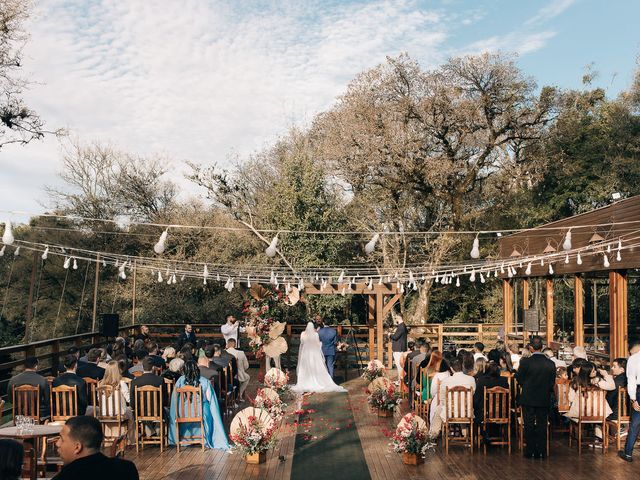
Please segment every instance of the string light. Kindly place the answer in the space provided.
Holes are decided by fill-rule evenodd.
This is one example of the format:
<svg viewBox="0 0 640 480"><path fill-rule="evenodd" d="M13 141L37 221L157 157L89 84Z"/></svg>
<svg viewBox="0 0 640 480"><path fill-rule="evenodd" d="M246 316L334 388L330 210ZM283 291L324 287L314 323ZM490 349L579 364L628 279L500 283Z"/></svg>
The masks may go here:
<svg viewBox="0 0 640 480"><path fill-rule="evenodd" d="M20 255L20 248L22 247L18 246L15 250L14 252L14 256L16 257Z"/></svg>
<svg viewBox="0 0 640 480"><path fill-rule="evenodd" d="M460 287L460 278L458 277L456 277L456 287Z"/></svg>
<svg viewBox="0 0 640 480"><path fill-rule="evenodd" d="M472 250L471 250L470 254L471 258L476 259L480 258L479 244L479 240L478 236L476 236L473 242Z"/></svg>
<svg viewBox="0 0 640 480"><path fill-rule="evenodd" d="M203 270L203 285L207 285L207 281L209 276L209 272L208 267L205 263Z"/></svg>
<svg viewBox="0 0 640 480"><path fill-rule="evenodd" d="M529 262L525 271L525 273L527 276L531 275L532 269L532 264L533 263Z"/></svg>
<svg viewBox="0 0 640 480"><path fill-rule="evenodd" d="M476 277L475 268L470 275L469 279L471 282L475 282Z"/></svg>
<svg viewBox="0 0 640 480"><path fill-rule="evenodd" d="M369 290L373 290L373 278L370 278L368 283L367 288Z"/></svg>
<svg viewBox="0 0 640 480"><path fill-rule="evenodd" d="M157 276L157 281L158 283L162 283L163 282L163 278L161 273L159 270Z"/></svg>
<svg viewBox="0 0 640 480"><path fill-rule="evenodd" d="M272 258L277 254L278 235L276 234L271 241L265 252L268 257Z"/></svg>
<svg viewBox="0 0 640 480"><path fill-rule="evenodd" d="M0 250L0 257L4 256L6 248L6 247L4 244Z"/></svg>
<svg viewBox="0 0 640 480"><path fill-rule="evenodd" d="M377 232L365 246L365 252L368 256L369 255L375 250L376 245L379 240L380 236Z"/></svg>
<svg viewBox="0 0 640 480"><path fill-rule="evenodd" d="M7 220L5 224L5 227L2 239L3 244L7 245L11 245L13 244L15 240L14 236L12 232L12 226L11 221Z"/></svg>
<svg viewBox="0 0 640 480"><path fill-rule="evenodd" d="M618 250L616 256L616 261L620 262L622 260L621 256L621 252L622 251Z"/></svg>
<svg viewBox="0 0 640 480"><path fill-rule="evenodd" d="M165 229L160 236L158 242L154 245L153 249L156 254L160 255L165 252L166 247L166 243L168 234L168 230L166 229Z"/></svg>
<svg viewBox="0 0 640 480"><path fill-rule="evenodd" d="M78 266L76 258L74 256L73 261L73 269L76 270L78 269Z"/></svg>
<svg viewBox="0 0 640 480"><path fill-rule="evenodd" d="M483 274L482 273L481 271L480 276L480 281L483 285L485 282L485 278Z"/></svg>
<svg viewBox="0 0 640 480"><path fill-rule="evenodd" d="M568 264L569 264L569 256L568 253L565 257L565 262L563 263Z"/></svg>
<svg viewBox="0 0 640 480"><path fill-rule="evenodd" d="M549 263L548 268L549 266L548 271L550 275L553 275L554 271L553 267L551 263Z"/></svg>
<svg viewBox="0 0 640 480"><path fill-rule="evenodd" d="M70 265L71 258L69 257L65 257L64 264L63 262L63 267L64 269L68 269Z"/></svg>
<svg viewBox="0 0 640 480"><path fill-rule="evenodd" d="M342 284L344 282L344 278L345 274L344 269L340 274L338 278L338 284Z"/></svg>
<svg viewBox="0 0 640 480"><path fill-rule="evenodd" d="M577 265L582 265L583 262L582 261L581 254L578 252L576 260Z"/></svg>
<svg viewBox="0 0 640 480"><path fill-rule="evenodd" d="M567 232L562 246L563 250L568 251L572 250L572 234L570 228Z"/></svg>
<svg viewBox="0 0 640 480"><path fill-rule="evenodd" d="M48 257L49 249L49 245L45 246L45 249L41 257L43 259L41 260L46 260Z"/></svg>
<svg viewBox="0 0 640 480"><path fill-rule="evenodd" d="M247 288L251 288L251 283L249 275L247 275Z"/></svg>
<svg viewBox="0 0 640 480"><path fill-rule="evenodd" d="M609 268L610 267L610 263L607 255L605 254L604 253L603 264L605 268Z"/></svg>

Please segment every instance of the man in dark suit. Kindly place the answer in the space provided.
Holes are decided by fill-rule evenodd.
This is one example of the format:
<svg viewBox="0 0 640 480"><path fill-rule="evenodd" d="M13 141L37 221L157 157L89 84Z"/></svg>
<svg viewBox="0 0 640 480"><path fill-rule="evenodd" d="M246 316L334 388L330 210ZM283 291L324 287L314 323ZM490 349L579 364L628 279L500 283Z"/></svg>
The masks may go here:
<svg viewBox="0 0 640 480"><path fill-rule="evenodd" d="M78 407L78 415L85 415L88 403L87 396L87 391L86 384L82 377L76 375L77 361L76 355L70 354L65 357L63 364L66 371L52 381L52 387L57 387L63 385L76 387Z"/></svg>
<svg viewBox="0 0 640 480"><path fill-rule="evenodd" d="M58 480L75 480L80 479L103 480L139 480L137 468L133 462L117 458L109 458L100 452L103 436L101 425L96 418L89 416L77 416L69 419L61 430L59 438L56 443L59 454L64 464L63 468L53 479Z"/></svg>
<svg viewBox="0 0 640 480"><path fill-rule="evenodd" d="M25 385L35 386L39 386L40 402L40 417L43 419L49 416L49 399L50 401L49 386L45 377L37 373L38 365L38 359L35 357L29 357L25 359L25 367L24 371L16 375L9 380L7 387L7 391L10 400L12 397L14 388Z"/></svg>
<svg viewBox="0 0 640 480"><path fill-rule="evenodd" d="M87 356L87 363L80 362L77 367L77 375L81 377L88 377L93 379L100 380L104 377L105 370L97 365L97 363L100 357L100 349L92 348L89 352Z"/></svg>
<svg viewBox="0 0 640 480"><path fill-rule="evenodd" d="M149 355L152 361L153 366L161 369L165 369L166 363L162 356L158 355L158 345L154 342L150 342L148 347Z"/></svg>
<svg viewBox="0 0 640 480"><path fill-rule="evenodd" d="M163 407L168 410L169 406L169 400L167 390L164 386L164 378L154 373L153 370L154 365L151 356L144 357L141 362L143 370L143 374L135 378L131 381L130 396L132 410L135 409L136 388L145 386L162 387L162 397Z"/></svg>
<svg viewBox="0 0 640 480"><path fill-rule="evenodd" d="M322 352L324 356L329 375L333 378L336 353L337 332L327 324L325 320L320 319L321 328L317 331L322 345Z"/></svg>
<svg viewBox="0 0 640 480"><path fill-rule="evenodd" d="M195 347L197 342L196 336L191 325L186 323L184 330L180 335L178 339L178 347L179 349L188 342Z"/></svg>
<svg viewBox="0 0 640 480"><path fill-rule="evenodd" d="M400 314L395 314L394 318L394 322L396 326L395 330L389 337L392 341L393 358L398 372L398 382L402 379L402 368L400 363L402 354L407 350L407 346L408 330Z"/></svg>
<svg viewBox="0 0 640 480"><path fill-rule="evenodd" d="M476 382L476 387L473 398L474 416L474 423L479 425L484 419L484 409L485 405L484 390L496 387L509 388L509 386L507 378L500 375L500 368L499 364L493 361L490 361L487 366L484 374L477 377ZM486 443L490 443L488 432L483 427L480 431L481 435Z"/></svg>
<svg viewBox="0 0 640 480"><path fill-rule="evenodd" d="M219 364L215 362L214 357L214 353L215 345L208 345L204 347L205 356L208 362L207 366L211 374L210 380L212 380L212 384L217 395L219 398L220 394L219 373L222 368ZM201 369L201 375L202 373L202 366Z"/></svg>
<svg viewBox="0 0 640 480"><path fill-rule="evenodd" d="M536 335L530 338L530 347L533 356L521 360L516 377L522 388L520 399L520 404L523 408L524 420L524 432L526 445L524 455L528 458L542 458L546 457L547 428L550 405L555 384L556 372L555 364L542 353L543 343L541 337Z"/></svg>
<svg viewBox="0 0 640 480"><path fill-rule="evenodd" d="M618 418L618 392L621 387L626 387L627 379L626 372L627 358L617 358L612 361L611 372L614 379L615 389L606 392L606 399L613 412L608 418L614 420Z"/></svg>

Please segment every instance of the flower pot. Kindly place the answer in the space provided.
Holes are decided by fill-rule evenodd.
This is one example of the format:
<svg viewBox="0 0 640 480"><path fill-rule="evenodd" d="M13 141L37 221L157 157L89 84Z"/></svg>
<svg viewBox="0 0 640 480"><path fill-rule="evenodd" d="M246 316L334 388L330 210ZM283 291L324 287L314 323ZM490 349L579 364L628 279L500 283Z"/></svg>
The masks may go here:
<svg viewBox="0 0 640 480"><path fill-rule="evenodd" d="M402 459L404 464L411 465L418 465L424 463L424 461L423 457L415 453L402 452Z"/></svg>
<svg viewBox="0 0 640 480"><path fill-rule="evenodd" d="M247 455L244 457L247 464L258 464L265 463L266 461L266 451L256 453Z"/></svg>
<svg viewBox="0 0 640 480"><path fill-rule="evenodd" d="M378 417L388 418L389 417L393 417L393 410L383 409L378 408L377 413Z"/></svg>

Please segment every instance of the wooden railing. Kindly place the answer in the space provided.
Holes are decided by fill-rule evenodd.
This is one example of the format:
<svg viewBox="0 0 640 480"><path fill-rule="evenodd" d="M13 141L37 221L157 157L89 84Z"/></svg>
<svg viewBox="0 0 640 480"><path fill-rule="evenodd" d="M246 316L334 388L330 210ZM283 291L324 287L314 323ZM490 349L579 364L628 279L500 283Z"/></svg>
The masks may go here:
<svg viewBox="0 0 640 480"><path fill-rule="evenodd" d="M8 347L0 348L0 395L6 400L7 385L10 378L23 369L25 358L36 357L39 361L39 371L44 375L56 374L58 365L68 349L73 346L85 349L106 346L107 338L97 332L64 337ZM441 351L450 344L460 348L469 348L478 340L490 347L494 345L501 324L428 324L410 326L410 338L427 338L434 347L437 346ZM336 326L338 336L351 346L347 352L338 356L337 367L346 370L362 367L370 359L369 330L368 325L354 325L352 326ZM282 362L283 368L293 370L296 364L300 335L306 325L287 325L284 336L288 344L288 351L283 355ZM183 324L149 324L151 337L164 347L174 344L183 328ZM219 324L192 324L197 337L207 339L222 339ZM130 336L139 332L139 325L119 328L120 334ZM386 341L387 347L384 361L391 369L392 363L391 343ZM247 350L249 340L241 337L241 347ZM247 355L254 367L259 363L252 354ZM10 402L5 402L5 410L10 409ZM375 354L376 349L374 344L372 353Z"/></svg>

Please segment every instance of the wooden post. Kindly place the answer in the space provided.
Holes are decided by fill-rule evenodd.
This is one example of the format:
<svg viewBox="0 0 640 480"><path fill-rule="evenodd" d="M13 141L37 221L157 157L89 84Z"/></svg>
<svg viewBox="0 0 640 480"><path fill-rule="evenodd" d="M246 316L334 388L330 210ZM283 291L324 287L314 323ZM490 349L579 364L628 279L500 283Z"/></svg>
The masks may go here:
<svg viewBox="0 0 640 480"><path fill-rule="evenodd" d="M574 341L577 346L584 346L584 291L583 280L580 275L575 275L574 280Z"/></svg>
<svg viewBox="0 0 640 480"><path fill-rule="evenodd" d="M368 294L368 331L369 335L368 339L369 353L369 357L370 361L375 359L375 333L374 329L375 323L375 298L373 294Z"/></svg>
<svg viewBox="0 0 640 480"><path fill-rule="evenodd" d="M95 332L96 328L97 306L97 295L99 279L100 261L100 253L98 253L96 257L96 267L94 283L93 301L92 322L92 332Z"/></svg>
<svg viewBox="0 0 640 480"><path fill-rule="evenodd" d="M383 326L383 322L384 294L377 292L375 300L376 333L377 349L377 359L384 363L384 347Z"/></svg>
<svg viewBox="0 0 640 480"><path fill-rule="evenodd" d="M444 338L444 331L443 324L438 324L438 341L439 351L444 353L443 349Z"/></svg>
<svg viewBox="0 0 640 480"><path fill-rule="evenodd" d="M513 285L510 280L504 279L503 282L503 320L505 340L508 336L511 331L513 326Z"/></svg>
<svg viewBox="0 0 640 480"><path fill-rule="evenodd" d="M529 295L530 279L526 278L522 280L523 290L523 295L522 304L523 310L525 310L529 308Z"/></svg>
<svg viewBox="0 0 640 480"><path fill-rule="evenodd" d="M27 343L29 342L29 331L33 313L33 301L35 282L37 268L38 264L38 260L39 252L35 251L34 250L33 255L32 270L30 280L29 296L28 300L26 317L25 322L25 331L24 342Z"/></svg>
<svg viewBox="0 0 640 480"><path fill-rule="evenodd" d="M136 280L137 274L136 276L137 270L137 262L138 261L134 260L133 267L133 275L132 298L132 315L131 326L135 325L136 307Z"/></svg>
<svg viewBox="0 0 640 480"><path fill-rule="evenodd" d="M627 326L627 293L628 287L625 273L617 271L609 271L609 292L610 314L610 341L609 348L611 361L616 358L625 356L628 349Z"/></svg>
<svg viewBox="0 0 640 480"><path fill-rule="evenodd" d="M553 278L550 277L546 279L546 311L547 335L546 333L547 341L547 346L553 341L554 325L554 289Z"/></svg>

